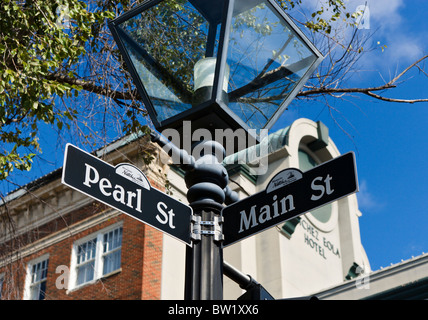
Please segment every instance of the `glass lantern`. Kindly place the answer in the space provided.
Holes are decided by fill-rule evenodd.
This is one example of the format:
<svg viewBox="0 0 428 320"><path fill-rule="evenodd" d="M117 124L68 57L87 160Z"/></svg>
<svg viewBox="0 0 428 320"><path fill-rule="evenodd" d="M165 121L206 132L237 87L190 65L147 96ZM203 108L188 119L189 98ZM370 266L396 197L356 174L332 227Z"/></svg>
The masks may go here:
<svg viewBox="0 0 428 320"><path fill-rule="evenodd" d="M258 130L270 128L296 95L321 61L323 57L274 0L148 0L109 23L112 33L155 128L160 131L166 128L180 128L186 120L192 121L192 129L205 128L211 130L229 128L233 130L242 128L256 137Z"/></svg>

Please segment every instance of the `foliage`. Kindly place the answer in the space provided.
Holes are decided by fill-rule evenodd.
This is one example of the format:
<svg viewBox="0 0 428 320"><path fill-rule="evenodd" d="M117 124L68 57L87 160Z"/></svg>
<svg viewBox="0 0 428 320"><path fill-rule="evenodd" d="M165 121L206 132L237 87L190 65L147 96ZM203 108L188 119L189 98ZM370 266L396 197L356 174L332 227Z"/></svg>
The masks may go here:
<svg viewBox="0 0 428 320"><path fill-rule="evenodd" d="M75 0L67 0L67 15L73 22L73 32L69 32L61 23L57 10L62 8L59 2L52 0L21 1L3 0L0 12L0 68L1 72L0 77L0 141L3 146L0 150L0 179L6 178L13 169L30 170L32 158L39 149L37 137L39 122L54 124L61 130L65 124L69 128L67 120L73 120L73 115L79 111L77 107L64 108L56 106L61 98L69 98L77 94L82 89L79 85L61 82L55 79L54 75L64 74L73 79L78 78L78 71L79 61L86 52L86 43L95 36L93 26L102 24L106 18L113 18L112 12L89 11L85 3Z"/></svg>
<svg viewBox="0 0 428 320"><path fill-rule="evenodd" d="M332 33L333 22L334 22L341 18L345 21L349 21L348 24L351 25L355 24L355 20L348 20L351 18L355 19L357 15L362 14L357 12L352 13L347 11L344 1L338 0L328 0L317 10L310 15L312 19L305 22L304 23L307 28L315 32L324 32L328 34ZM277 0L281 6L286 10L301 5L303 0L298 0L294 1L290 0Z"/></svg>
<svg viewBox="0 0 428 320"><path fill-rule="evenodd" d="M6 179L13 170L30 170L34 157L42 152L39 145L41 127L46 124L56 129L60 135L68 133L70 138L100 146L116 136L149 129L141 124L147 113L124 65L121 57L105 23L142 1L128 0L2 0L0 14L0 180ZM386 100L374 91L382 91L394 87L402 74L386 84L373 88L344 88L337 85L344 79L355 62L363 52L362 43L356 35L355 19L360 13L347 12L344 0L325 0L315 11L310 13L301 21L294 19L301 27L306 28L323 47L327 59L322 72L318 71L298 96L303 98L354 92L365 94L377 99ZM347 30L351 30L354 35L349 43L334 32L338 21L343 22ZM304 0L275 0L286 10L296 9L305 4ZM160 55L169 58L168 50L172 50L177 44L172 42L167 45L158 42ZM175 64L175 71L178 75L186 68L179 56ZM170 29L179 23L171 16L161 23L168 23ZM253 26L263 32L271 32L267 26ZM336 44L340 49L337 57L331 49ZM415 100L389 100L398 102L419 102ZM425 57L410 67L417 67ZM244 23L251 24L250 16ZM150 23L160 23L154 20Z"/></svg>

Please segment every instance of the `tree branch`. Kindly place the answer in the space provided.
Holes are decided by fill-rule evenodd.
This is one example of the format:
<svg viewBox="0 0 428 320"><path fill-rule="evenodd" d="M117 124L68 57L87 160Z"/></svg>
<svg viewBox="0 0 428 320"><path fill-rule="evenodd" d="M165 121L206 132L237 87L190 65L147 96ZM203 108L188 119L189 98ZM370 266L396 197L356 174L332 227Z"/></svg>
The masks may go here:
<svg viewBox="0 0 428 320"><path fill-rule="evenodd" d="M96 84L95 82L81 79L77 79L69 77L64 75L56 74L52 74L47 78L50 80L54 80L60 83L65 83L71 85L79 86L83 89L92 93L103 95L109 97L113 99L132 100L136 99L140 100L139 96L136 90L123 92L124 91L118 91L113 89L108 86L101 86Z"/></svg>
<svg viewBox="0 0 428 320"><path fill-rule="evenodd" d="M384 101L402 103L412 103L428 102L428 98L418 99L404 99L384 97L384 96L374 93L378 91L383 91L397 87L397 82L410 70L414 67L416 67L420 70L421 69L418 65L419 63L428 58L428 55L426 55L421 58L410 65L406 68L399 74L391 80L383 85L375 87L361 88L342 88L312 87L310 90L302 91L296 97L302 97L314 95L329 94L331 95L336 94L357 93L364 94L376 99Z"/></svg>
<svg viewBox="0 0 428 320"><path fill-rule="evenodd" d="M417 64L428 58L428 54L421 58L410 65L390 81L380 86L375 87L359 88L358 87L350 88L311 87L309 90L305 90L298 93L296 97L306 97L327 94L331 95L338 94L357 93L364 94L376 99L384 101L402 103L412 103L428 102L428 98L420 99L409 99L389 98L373 92L383 91L397 87L397 82L410 70L414 67L420 68ZM245 102L269 102L281 99L280 95L261 98L244 98L245 95L255 91L270 83L274 82L287 76L291 71L287 67L281 66L274 70L270 71L258 76L246 85L230 93L229 97L230 101ZM87 91L109 97L115 101L120 100L136 100L141 101L141 98L136 90L128 91L120 91L113 89L109 86L101 86L92 81L72 78L64 75L57 74L53 74L47 78L60 82L78 86ZM136 106L131 106L135 109L142 112L146 111Z"/></svg>
<svg viewBox="0 0 428 320"><path fill-rule="evenodd" d="M400 99L384 97L373 93L369 91L369 92L365 93L369 96L383 101L401 103L411 103L409 104L424 102L428 102L428 99L415 99L411 100L405 99Z"/></svg>
<svg viewBox="0 0 428 320"><path fill-rule="evenodd" d="M104 86L97 85L95 82L81 79L77 79L69 77L64 75L56 74L52 74L47 78L50 80L54 80L58 82L81 87L83 90L105 96L110 98L116 102L119 100L136 100L141 101L141 98L136 90L128 91L120 91L113 89L108 85ZM146 112L145 110L134 105L131 107L142 112Z"/></svg>

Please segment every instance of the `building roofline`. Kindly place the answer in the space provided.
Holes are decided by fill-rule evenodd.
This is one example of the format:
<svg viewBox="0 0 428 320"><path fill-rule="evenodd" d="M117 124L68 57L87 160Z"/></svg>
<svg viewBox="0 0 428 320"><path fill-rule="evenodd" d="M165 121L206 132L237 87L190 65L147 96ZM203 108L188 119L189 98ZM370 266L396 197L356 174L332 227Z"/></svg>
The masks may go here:
<svg viewBox="0 0 428 320"><path fill-rule="evenodd" d="M63 166L58 168L8 193L4 198L0 198L0 207L27 194L29 192L35 189L37 189L61 177L62 173ZM102 147L89 153L99 157L104 156L109 154L119 149L132 143L147 135L141 132L128 135L118 139Z"/></svg>
<svg viewBox="0 0 428 320"><path fill-rule="evenodd" d="M422 253L422 254L381 269L372 272L368 274L364 274L358 277L331 287L314 294L320 299L346 299L351 296L357 296L361 299L369 300L372 299L391 299L399 297L405 297L406 293L403 288L407 287L416 292L420 292L419 288L428 288L428 253ZM390 282L395 278L395 283ZM419 274L423 274L422 278ZM383 288L387 288L385 291ZM365 290L366 288L370 291Z"/></svg>

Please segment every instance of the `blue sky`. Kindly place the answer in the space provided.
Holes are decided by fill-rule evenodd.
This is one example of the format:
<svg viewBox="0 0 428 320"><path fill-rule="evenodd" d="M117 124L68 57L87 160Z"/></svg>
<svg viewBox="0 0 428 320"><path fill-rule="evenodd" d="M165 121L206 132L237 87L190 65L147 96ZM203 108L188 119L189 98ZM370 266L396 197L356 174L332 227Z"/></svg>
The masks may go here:
<svg viewBox="0 0 428 320"><path fill-rule="evenodd" d="M333 119L325 105L318 103L291 105L289 114L285 113L275 127L281 127L300 117L305 117L315 121L320 120L329 127L331 136L341 153L355 151L360 189L358 196L361 214L360 223L361 239L373 270L428 252L428 201L427 192L428 170L426 166L428 153L428 103L412 104L403 104L377 101L365 96L356 96L347 100L329 99L333 106L339 112L333 112ZM424 0L373 0L367 1L370 11L370 30L360 30L375 32L372 38L373 44L387 45L383 52L379 49L364 55L360 62L360 71L345 86L365 87L369 85L381 85L402 71L404 68L428 53L428 22L425 16L428 11L428 2ZM416 70L403 77L406 81L384 95L394 98L428 98L428 78ZM361 1L347 1L349 10L366 2Z"/></svg>
<svg viewBox="0 0 428 320"><path fill-rule="evenodd" d="M295 119L305 117L315 121L322 120L329 128L331 137L340 151L344 153L351 151L355 151L360 187L358 195L360 210L363 214L360 220L361 239L374 271L428 251L428 238L427 234L428 220L427 210L428 204L427 188L428 170L425 165L428 152L428 144L425 138L428 132L428 103L414 104L402 104L377 101L365 96L356 96L345 100L330 100L333 107L340 112L333 112L333 118L324 104L315 102L307 103L294 102L274 127L279 128L287 126ZM365 55L360 61L359 71L345 86L365 87L369 85L380 85L414 61L428 53L428 21L425 16L428 11L428 0L367 0L370 11L370 29L361 32L375 32L371 42L376 46L379 41L378 49ZM63 145L58 149L47 128L40 136L40 142L45 145L44 154L36 159L33 171L21 174L21 181L28 182L62 166ZM428 97L428 78L416 70L405 77L406 82L385 94L391 97L402 98L421 98ZM350 10L367 1L364 0L347 0L347 5ZM1 184L0 192L12 191L17 186ZM320 1L311 0L306 2L314 6ZM380 45L387 45L386 49L382 52Z"/></svg>

